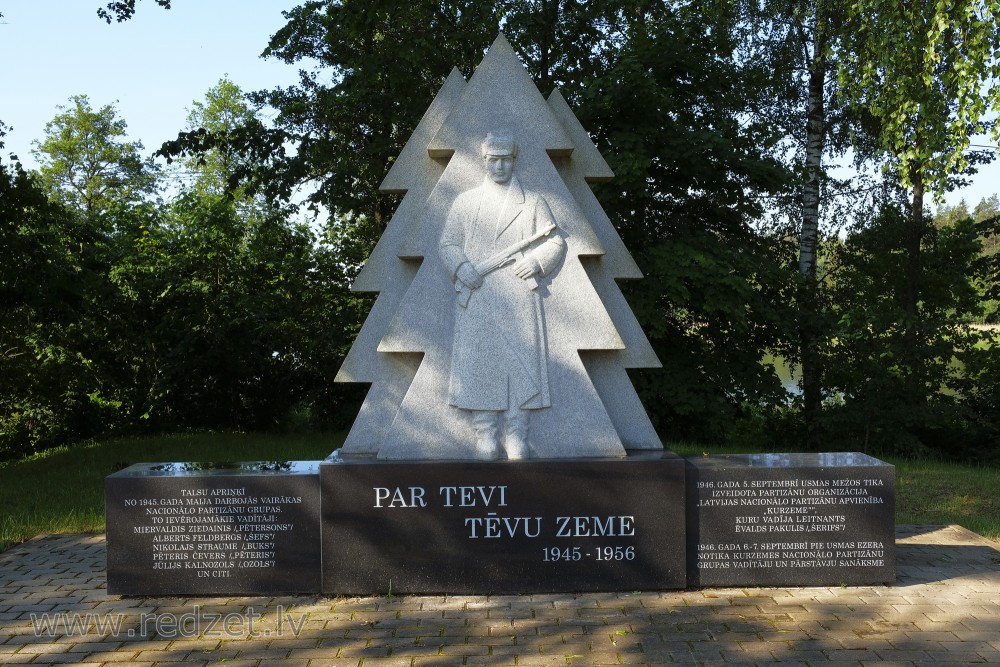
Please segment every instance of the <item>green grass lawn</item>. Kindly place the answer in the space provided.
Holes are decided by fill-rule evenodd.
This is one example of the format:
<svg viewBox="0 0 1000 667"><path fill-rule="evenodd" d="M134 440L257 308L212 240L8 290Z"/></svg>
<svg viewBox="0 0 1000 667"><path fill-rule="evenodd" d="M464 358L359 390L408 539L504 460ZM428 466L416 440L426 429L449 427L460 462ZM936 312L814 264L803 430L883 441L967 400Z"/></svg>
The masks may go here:
<svg viewBox="0 0 1000 667"><path fill-rule="evenodd" d="M322 460L343 442L344 434L268 435L199 433L140 438L122 438L51 450L25 460L0 463L0 551L42 532L54 533L103 531L105 526L103 478L130 463L185 461Z"/></svg>
<svg viewBox="0 0 1000 667"><path fill-rule="evenodd" d="M0 551L40 533L87 532L104 531L103 478L112 472L130 463L184 461L321 460L342 443L343 434L268 435L202 433L141 438L123 438L52 450L25 460L0 464ZM957 524L995 540L1000 540L1000 469L923 461L889 459L896 466L897 488L897 523L928 524ZM685 456L749 453L732 447L716 447L674 442L669 448Z"/></svg>
<svg viewBox="0 0 1000 667"><path fill-rule="evenodd" d="M958 524L990 539L1000 541L1000 468L957 464L922 460L887 458L886 461L896 466L896 524ZM686 456L732 454L753 452L729 446L710 447L695 444L680 443L670 446L677 453Z"/></svg>

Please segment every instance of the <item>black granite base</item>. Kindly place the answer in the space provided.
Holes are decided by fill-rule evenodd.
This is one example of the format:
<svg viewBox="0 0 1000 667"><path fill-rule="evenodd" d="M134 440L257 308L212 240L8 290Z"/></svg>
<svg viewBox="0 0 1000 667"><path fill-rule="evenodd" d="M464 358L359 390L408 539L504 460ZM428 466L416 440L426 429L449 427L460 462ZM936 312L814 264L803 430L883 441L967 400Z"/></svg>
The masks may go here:
<svg viewBox="0 0 1000 667"><path fill-rule="evenodd" d="M895 582L894 467L870 456L855 453L773 454L690 458L687 474L688 552L688 584L694 587L800 585L882 584Z"/></svg>
<svg viewBox="0 0 1000 667"><path fill-rule="evenodd" d="M320 467L323 502L323 593L367 595L392 593L511 594L546 592L654 590L685 587L684 461L669 453L655 453L619 459L585 460L536 460L509 462L381 462L368 459L348 460L332 457Z"/></svg>
<svg viewBox="0 0 1000 667"><path fill-rule="evenodd" d="M107 530L107 592L118 595L213 594L258 594L319 591L320 585L320 495L317 462L262 462L223 465L184 463L137 464L105 478Z"/></svg>
<svg viewBox="0 0 1000 667"><path fill-rule="evenodd" d="M430 461L387 462L332 457L326 461L225 464L164 463L136 465L105 478L108 593L120 595L188 595L310 593L373 595L393 593L488 594L652 590L698 587L883 584L895 582L894 467L864 454L772 454L682 459L665 452L639 454L623 459L534 460L510 462Z"/></svg>

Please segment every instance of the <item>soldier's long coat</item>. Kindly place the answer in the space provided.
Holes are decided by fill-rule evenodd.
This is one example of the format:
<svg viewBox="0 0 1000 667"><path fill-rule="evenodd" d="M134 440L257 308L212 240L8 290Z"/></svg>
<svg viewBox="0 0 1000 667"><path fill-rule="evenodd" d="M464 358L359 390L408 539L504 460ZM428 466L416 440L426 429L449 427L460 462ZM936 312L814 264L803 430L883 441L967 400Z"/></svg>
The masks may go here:
<svg viewBox="0 0 1000 667"><path fill-rule="evenodd" d="M485 276L481 287L473 291L466 307L456 301L448 403L456 407L477 410L504 410L515 407L537 409L551 406L547 364L547 345L541 297L533 287L536 281L519 279L508 265ZM475 264L555 223L546 199L537 194L524 191L516 177L511 177L505 204L495 211L489 204L488 188L497 186L489 181L456 197L448 215L439 245L440 255L453 280L460 265L468 260ZM566 243L558 229L522 253L538 261L543 276L548 276L557 268L565 255Z"/></svg>

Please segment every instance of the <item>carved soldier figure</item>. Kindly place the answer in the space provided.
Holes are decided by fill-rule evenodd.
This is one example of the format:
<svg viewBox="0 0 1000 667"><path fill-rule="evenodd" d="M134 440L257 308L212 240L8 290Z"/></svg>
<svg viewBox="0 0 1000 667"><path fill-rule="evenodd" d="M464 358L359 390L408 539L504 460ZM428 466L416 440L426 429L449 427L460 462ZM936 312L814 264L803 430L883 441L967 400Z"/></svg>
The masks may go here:
<svg viewBox="0 0 1000 667"><path fill-rule="evenodd" d="M543 196L523 189L514 172L518 149L511 136L489 133L481 146L487 174L482 184L457 196L450 210L440 241L440 255L455 283L457 298L448 403L457 408L471 411L476 434L475 457L485 459L499 458L501 444L509 460L528 457L528 431L531 411L550 407L546 341L541 297L536 290L538 278L549 276L559 266L566 252L566 244Z"/></svg>

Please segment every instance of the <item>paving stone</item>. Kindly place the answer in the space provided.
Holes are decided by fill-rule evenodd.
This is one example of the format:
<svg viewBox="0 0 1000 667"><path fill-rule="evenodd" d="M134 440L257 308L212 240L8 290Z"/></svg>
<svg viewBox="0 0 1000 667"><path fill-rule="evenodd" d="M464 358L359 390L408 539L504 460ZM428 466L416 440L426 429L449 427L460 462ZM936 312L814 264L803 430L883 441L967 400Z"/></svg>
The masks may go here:
<svg viewBox="0 0 1000 667"><path fill-rule="evenodd" d="M102 536L41 536L0 555L0 663L188 663L223 660L228 664L300 664L342 666L447 665L652 665L671 664L892 665L1000 662L1000 566L981 555L999 553L997 546L960 529L945 527L912 532L900 527L897 587L738 589L573 595L335 598L304 596L233 598L120 598L106 595L103 578L104 557ZM203 613L258 615L252 638L163 638L138 632L144 617L154 630L156 614L190 614L196 606ZM52 637L34 635L30 617L32 612L120 619L117 632L66 635L64 627ZM276 634L278 614L306 615L301 631ZM979 553L978 560L960 556L970 550Z"/></svg>

